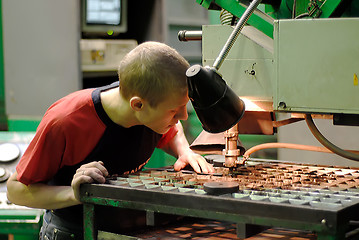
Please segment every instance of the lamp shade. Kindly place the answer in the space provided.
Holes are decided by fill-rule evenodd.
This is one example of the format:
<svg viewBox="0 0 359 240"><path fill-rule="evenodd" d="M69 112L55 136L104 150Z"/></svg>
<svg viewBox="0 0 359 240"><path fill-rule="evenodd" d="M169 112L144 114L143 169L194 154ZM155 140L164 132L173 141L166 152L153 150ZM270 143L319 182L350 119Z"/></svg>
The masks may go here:
<svg viewBox="0 0 359 240"><path fill-rule="evenodd" d="M245 107L244 103L225 82L215 69L198 65L192 65L186 72L188 87L188 95L204 130L210 133L216 133L223 132L234 126L242 117L245 111Z"/></svg>

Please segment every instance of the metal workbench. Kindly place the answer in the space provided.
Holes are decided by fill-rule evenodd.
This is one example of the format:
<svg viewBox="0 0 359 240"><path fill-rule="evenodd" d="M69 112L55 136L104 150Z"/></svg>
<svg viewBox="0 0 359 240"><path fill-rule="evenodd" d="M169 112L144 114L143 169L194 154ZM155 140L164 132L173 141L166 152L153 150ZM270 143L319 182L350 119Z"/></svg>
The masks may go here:
<svg viewBox="0 0 359 240"><path fill-rule="evenodd" d="M162 213L211 219L236 223L240 226L247 224L311 231L317 234L318 240L345 239L348 234L350 223L358 220L359 202L359 169L285 163L258 161L236 170L229 175L225 174L201 175L189 171L175 172L170 169L153 170L112 178L105 184L85 184L81 186L81 199L84 203L84 235L86 240L97 239L97 232L94 213L97 205L142 210L154 213ZM233 193L220 195L209 195L203 188L203 183L212 181L234 181L239 183L239 190Z"/></svg>

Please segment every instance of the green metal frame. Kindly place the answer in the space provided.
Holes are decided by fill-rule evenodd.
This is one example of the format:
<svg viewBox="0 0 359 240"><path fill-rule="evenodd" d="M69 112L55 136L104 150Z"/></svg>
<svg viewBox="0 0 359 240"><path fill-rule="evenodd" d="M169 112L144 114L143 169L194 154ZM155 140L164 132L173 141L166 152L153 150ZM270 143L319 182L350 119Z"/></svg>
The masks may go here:
<svg viewBox="0 0 359 240"><path fill-rule="evenodd" d="M345 1L341 0L332 0L330 1L317 1L318 6L320 10L320 12L318 9L316 10L312 8L309 10L312 10L311 17L318 18L329 18L339 6L339 5ZM306 0L302 1L297 1L296 10L296 16L308 12L309 4L310 4L310 0ZM284 1L282 2L286 2L288 1Z"/></svg>
<svg viewBox="0 0 359 240"><path fill-rule="evenodd" d="M31 132L36 131L37 128L41 120L42 119L13 119L9 118L7 121L8 125L8 131L17 131L24 132L22 131Z"/></svg>
<svg viewBox="0 0 359 240"><path fill-rule="evenodd" d="M0 212L0 234L13 234L16 239L20 239L20 235L22 239L37 239L40 229L42 225L42 219L43 211L36 209L23 209L19 210L9 209L2 209Z"/></svg>
<svg viewBox="0 0 359 240"><path fill-rule="evenodd" d="M274 19L288 19L292 18L292 10L287 7L289 5L294 1L283 0L282 1L279 7L274 7L269 4L265 4L265 14L260 12L254 12L247 22L250 25L256 28L264 33L269 37L273 38L273 34L274 26L273 28ZM246 6L240 3L240 0L196 0L197 3L208 9L214 4L226 10L236 16L240 18L246 9ZM311 17L327 18L331 16L339 6L341 4L347 0L333 0L331 1L317 1L320 10L311 9L313 10ZM310 0L305 0L301 1L297 1L296 11L295 16L308 12Z"/></svg>
<svg viewBox="0 0 359 240"><path fill-rule="evenodd" d="M213 0L215 1L209 0L196 0L197 3L208 9L210 6L212 2L233 14L234 15L240 18L245 11L247 7L239 3L235 0ZM250 18L249 18L247 23L250 25L255 27L270 37L273 38L273 23L274 19L272 19L269 15L261 14L257 12L254 12Z"/></svg>
<svg viewBox="0 0 359 240"><path fill-rule="evenodd" d="M7 119L5 105L5 86L4 81L5 83L4 74L4 64L3 45L3 32L2 13L2 1L0 0L0 130L7 130Z"/></svg>
<svg viewBox="0 0 359 240"><path fill-rule="evenodd" d="M321 5L322 14L319 16L322 18L326 18L330 17L337 8L338 8L339 4L343 2L343 0L332 0L330 1L324 1L326 2Z"/></svg>

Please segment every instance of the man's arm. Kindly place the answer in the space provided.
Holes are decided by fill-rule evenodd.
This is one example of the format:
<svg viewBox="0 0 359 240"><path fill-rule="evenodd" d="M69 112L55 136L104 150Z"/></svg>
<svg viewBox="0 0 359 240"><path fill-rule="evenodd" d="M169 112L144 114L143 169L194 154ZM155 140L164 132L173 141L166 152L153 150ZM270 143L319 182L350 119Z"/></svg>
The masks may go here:
<svg viewBox="0 0 359 240"><path fill-rule="evenodd" d="M27 186L17 180L17 172L15 172L9 179L7 183L7 196L10 201L15 204L20 205L26 206L34 208L53 209L67 207L79 204L81 203L75 199L73 191L71 186L51 186L41 183L31 184Z"/></svg>
<svg viewBox="0 0 359 240"><path fill-rule="evenodd" d="M187 165L190 164L195 171L198 172L209 173L213 173L214 169L212 165L207 162L202 156L193 152L190 148L187 140L184 133L182 125L179 121L176 126L178 130L177 134L164 146L161 148L166 152L178 158L178 159L174 165L174 170L178 171L182 169Z"/></svg>
<svg viewBox="0 0 359 240"><path fill-rule="evenodd" d="M103 183L105 182L105 178L108 174L106 169L104 167L102 162L93 162L81 166L77 171L73 178L71 186L52 186L42 183L35 183L26 185L17 180L17 171L12 175L7 182L7 196L10 201L15 204L34 208L51 209L55 209L67 207L80 204L79 197L79 188L80 184L85 183L98 182Z"/></svg>

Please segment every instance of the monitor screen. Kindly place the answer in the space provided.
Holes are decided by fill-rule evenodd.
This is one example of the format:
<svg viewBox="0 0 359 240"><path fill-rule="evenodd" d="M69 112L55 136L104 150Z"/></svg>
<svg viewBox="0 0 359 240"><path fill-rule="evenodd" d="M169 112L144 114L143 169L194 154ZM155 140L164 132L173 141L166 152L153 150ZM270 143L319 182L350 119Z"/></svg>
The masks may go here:
<svg viewBox="0 0 359 240"><path fill-rule="evenodd" d="M127 31L127 0L82 0L82 30L83 34L88 35L95 35L102 36L106 35L110 36L119 34Z"/></svg>

